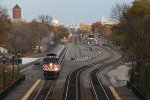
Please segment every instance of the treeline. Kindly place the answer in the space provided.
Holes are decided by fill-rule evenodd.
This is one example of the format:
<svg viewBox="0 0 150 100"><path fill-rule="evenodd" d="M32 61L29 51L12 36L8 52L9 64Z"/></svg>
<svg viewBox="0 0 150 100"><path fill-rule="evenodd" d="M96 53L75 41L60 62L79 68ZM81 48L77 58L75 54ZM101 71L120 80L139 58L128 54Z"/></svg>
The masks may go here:
<svg viewBox="0 0 150 100"><path fill-rule="evenodd" d="M150 3L149 3L144 0L140 1L132 2L134 3L130 6L125 4L120 5L118 4L114 7L112 11L112 15L113 19L115 19L119 22L116 26L115 24L112 29L113 33L110 38L111 41L115 44L120 46L121 48L126 54L128 58L129 59L133 61L133 69L131 75L131 83L132 83L139 88L142 92L144 94L148 97L150 94L150 77L149 79L150 73Z"/></svg>
<svg viewBox="0 0 150 100"><path fill-rule="evenodd" d="M88 33L94 34L98 34L102 35L106 37L109 37L112 32L111 33L111 28L112 26L111 25L103 24L102 22L98 21L94 23L93 23L90 25L81 23L80 26L80 31L85 34Z"/></svg>
<svg viewBox="0 0 150 100"><path fill-rule="evenodd" d="M51 44L57 44L64 36L67 37L69 36L69 29L61 25L54 26L52 23L53 18L51 16L47 15L40 15L36 18L34 19L30 22L23 21L17 22L12 22L7 12L7 9L1 5L0 6L0 46L2 46L5 48L6 48L11 52L15 53L19 51L21 52L28 53L32 52L34 49L38 47L40 50L43 45L45 47Z"/></svg>
<svg viewBox="0 0 150 100"><path fill-rule="evenodd" d="M6 39L6 34L5 33L9 30L11 23L11 19L10 19L8 14L7 13L7 9L1 5L0 6L0 45L4 45L2 44L5 43L5 45L7 40Z"/></svg>

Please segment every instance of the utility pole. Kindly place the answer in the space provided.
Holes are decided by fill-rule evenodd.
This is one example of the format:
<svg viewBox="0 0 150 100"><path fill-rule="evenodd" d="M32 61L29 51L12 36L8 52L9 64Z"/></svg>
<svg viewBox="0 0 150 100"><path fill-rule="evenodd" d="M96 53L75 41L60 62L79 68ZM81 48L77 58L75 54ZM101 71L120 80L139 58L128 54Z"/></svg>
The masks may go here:
<svg viewBox="0 0 150 100"><path fill-rule="evenodd" d="M6 62L5 59L4 55L2 59L3 61L3 88L5 89L6 82L5 84L6 81L5 76L5 65Z"/></svg>
<svg viewBox="0 0 150 100"><path fill-rule="evenodd" d="M18 63L18 78L20 75L20 52L18 52L18 61L17 59Z"/></svg>
<svg viewBox="0 0 150 100"><path fill-rule="evenodd" d="M149 93L148 92L148 71L147 73L148 68L147 70L148 64L146 62L145 66L146 64L145 68L146 66L145 71L146 69L146 100L150 100L148 98Z"/></svg>
<svg viewBox="0 0 150 100"><path fill-rule="evenodd" d="M131 84L133 85L134 80L133 79L134 74L133 67L133 57L131 58L132 66L131 64L132 68L132 72L131 79Z"/></svg>
<svg viewBox="0 0 150 100"><path fill-rule="evenodd" d="M14 78L14 54L12 57L12 68L13 66L12 75L12 81Z"/></svg>

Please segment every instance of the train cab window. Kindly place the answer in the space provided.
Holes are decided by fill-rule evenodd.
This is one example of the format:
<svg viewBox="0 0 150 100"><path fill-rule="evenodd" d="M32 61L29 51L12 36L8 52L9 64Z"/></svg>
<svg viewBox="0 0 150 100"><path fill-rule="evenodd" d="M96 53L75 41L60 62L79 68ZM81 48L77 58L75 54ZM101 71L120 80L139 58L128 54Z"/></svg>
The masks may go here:
<svg viewBox="0 0 150 100"><path fill-rule="evenodd" d="M94 35L90 35L87 37L91 38L94 38Z"/></svg>
<svg viewBox="0 0 150 100"><path fill-rule="evenodd" d="M45 64L47 63L51 63L49 62L54 63L58 63L59 59L57 58L44 58L43 60Z"/></svg>
<svg viewBox="0 0 150 100"><path fill-rule="evenodd" d="M46 57L52 56L56 56L58 54L51 53L50 54L46 54Z"/></svg>

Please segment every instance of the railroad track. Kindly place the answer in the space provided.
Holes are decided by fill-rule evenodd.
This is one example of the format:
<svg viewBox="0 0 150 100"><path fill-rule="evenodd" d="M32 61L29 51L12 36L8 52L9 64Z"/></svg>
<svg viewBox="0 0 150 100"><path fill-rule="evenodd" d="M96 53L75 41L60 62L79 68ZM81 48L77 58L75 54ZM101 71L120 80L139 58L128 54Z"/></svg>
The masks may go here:
<svg viewBox="0 0 150 100"><path fill-rule="evenodd" d="M105 88L102 83L98 76L98 73L104 69L105 68L119 61L121 58L118 59L113 61L112 61L108 63L103 62L103 65L100 67L93 70L90 74L91 75L89 75L92 87L92 92L94 95L94 100L111 100L112 99L110 95L108 95L106 90L105 89ZM110 59L115 55L113 53L107 58Z"/></svg>
<svg viewBox="0 0 150 100"><path fill-rule="evenodd" d="M105 68L119 61L119 60L122 58L118 59L112 62L105 64L99 68L94 69L90 74L89 78L90 76L90 80L92 85L93 90L92 88L93 91L91 92L94 94L95 100L111 100L112 99L111 95L108 95L106 90L105 89L105 88L102 83L98 76L98 73L104 69Z"/></svg>
<svg viewBox="0 0 150 100"><path fill-rule="evenodd" d="M44 81L41 87L37 93L30 99L32 100L50 100L51 98L52 92L56 81L52 80L44 80Z"/></svg>
<svg viewBox="0 0 150 100"><path fill-rule="evenodd" d="M95 65L102 63L104 63L104 62L113 58L115 54L108 49L104 49L108 52L109 52L109 57L106 58L99 61L93 62L91 64L87 65L84 66L79 68L74 71L71 72L68 76L66 82L65 90L64 91L63 100L81 100L80 85L80 76L81 72L82 72L87 69ZM103 89L102 85L97 86L100 88L101 92L103 92L103 95L106 95L106 91L104 91L104 87ZM96 92L95 93L98 91L94 90L96 88L94 87L96 84L100 84L95 81L92 82L95 82L95 84L92 84L94 88L92 89ZM95 97L93 97L93 99L96 98L95 100L101 100L97 97L96 96L98 95L95 95ZM109 100L108 98L106 99L100 99L103 100ZM93 80L92 77L91 80Z"/></svg>

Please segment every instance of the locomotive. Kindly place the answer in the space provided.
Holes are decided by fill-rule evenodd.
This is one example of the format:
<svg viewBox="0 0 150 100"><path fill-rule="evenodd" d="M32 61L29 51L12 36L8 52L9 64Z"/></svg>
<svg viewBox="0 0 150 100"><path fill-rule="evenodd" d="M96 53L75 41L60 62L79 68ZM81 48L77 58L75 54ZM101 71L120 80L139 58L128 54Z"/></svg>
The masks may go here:
<svg viewBox="0 0 150 100"><path fill-rule="evenodd" d="M65 46L63 46L58 50L57 50L54 52L53 52L46 54L45 58L43 58L43 66L44 78L46 79L57 78L59 74L62 67L63 62L64 58L64 56Z"/></svg>

